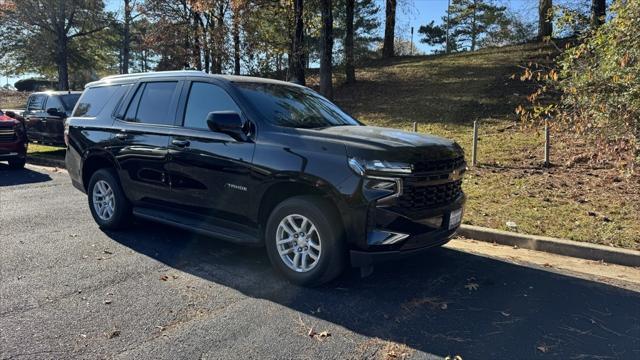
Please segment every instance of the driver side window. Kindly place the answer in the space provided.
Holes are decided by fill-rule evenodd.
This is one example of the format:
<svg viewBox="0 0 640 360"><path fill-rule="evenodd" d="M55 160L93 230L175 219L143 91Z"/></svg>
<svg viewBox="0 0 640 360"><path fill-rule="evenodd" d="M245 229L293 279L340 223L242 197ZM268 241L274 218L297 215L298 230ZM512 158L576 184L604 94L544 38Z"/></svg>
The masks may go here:
<svg viewBox="0 0 640 360"><path fill-rule="evenodd" d="M200 82L193 82L190 89L185 111L183 126L187 128L204 129L208 129L206 121L207 117L210 112L227 111L231 111L240 114L241 112L239 108L232 98L228 95L226 91L216 85Z"/></svg>

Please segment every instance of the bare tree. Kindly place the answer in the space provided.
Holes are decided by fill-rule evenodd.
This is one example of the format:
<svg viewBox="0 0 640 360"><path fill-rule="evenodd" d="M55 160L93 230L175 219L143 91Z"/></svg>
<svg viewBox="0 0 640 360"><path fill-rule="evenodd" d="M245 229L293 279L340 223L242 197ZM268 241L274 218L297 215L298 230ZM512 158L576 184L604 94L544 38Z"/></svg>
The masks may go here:
<svg viewBox="0 0 640 360"><path fill-rule="evenodd" d="M320 0L322 24L320 46L320 92L329 99L332 99L333 95L332 80L332 65L333 35L333 25L332 4L332 0Z"/></svg>
<svg viewBox="0 0 640 360"><path fill-rule="evenodd" d="M382 55L384 58L394 57L395 26L396 14L397 0L386 0L385 14L385 30Z"/></svg>
<svg viewBox="0 0 640 360"><path fill-rule="evenodd" d="M546 37L551 37L553 32L552 15L552 7L553 5L552 0L539 0L539 19L538 38L542 39Z"/></svg>
<svg viewBox="0 0 640 360"><path fill-rule="evenodd" d="M345 67L346 83L350 84L355 82L354 48L354 14L355 0L345 0L346 7L346 11L345 38L344 42L345 58Z"/></svg>

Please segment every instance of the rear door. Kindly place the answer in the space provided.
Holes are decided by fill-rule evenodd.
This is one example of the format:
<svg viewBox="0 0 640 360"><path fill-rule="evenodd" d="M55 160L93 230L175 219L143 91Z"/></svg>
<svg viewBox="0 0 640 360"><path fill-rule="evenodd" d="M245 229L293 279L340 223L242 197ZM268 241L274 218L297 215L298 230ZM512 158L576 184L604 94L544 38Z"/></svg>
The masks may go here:
<svg viewBox="0 0 640 360"><path fill-rule="evenodd" d="M45 104L47 99L47 95L42 93L38 94L32 94L28 99L26 109L23 115L25 119L25 123L29 140L42 141L44 137L46 120Z"/></svg>
<svg viewBox="0 0 640 360"><path fill-rule="evenodd" d="M168 168L171 180L171 198L175 205L183 209L223 220L227 220L246 224L247 208L250 204L251 197L250 180L251 166L255 145L253 141L239 141L226 134L210 131L205 120L210 112L221 111L232 111L242 115L241 110L232 97L220 86L213 83L195 81L185 85L184 93L188 95L181 100L179 117L184 119L182 125L172 137L169 146L170 159Z"/></svg>
<svg viewBox="0 0 640 360"><path fill-rule="evenodd" d="M175 122L176 106L182 84L182 81L157 81L140 83L122 119L115 122L116 132L112 145L112 150L120 166L120 178L127 197L135 203L142 205L148 203L165 204L169 191L169 182L166 169L168 149L171 134L175 129Z"/></svg>

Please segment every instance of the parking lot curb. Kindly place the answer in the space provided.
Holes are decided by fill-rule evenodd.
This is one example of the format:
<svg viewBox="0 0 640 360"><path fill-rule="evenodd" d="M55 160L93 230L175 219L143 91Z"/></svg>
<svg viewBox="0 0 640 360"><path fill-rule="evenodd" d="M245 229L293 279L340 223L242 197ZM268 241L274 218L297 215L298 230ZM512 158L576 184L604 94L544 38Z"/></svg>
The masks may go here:
<svg viewBox="0 0 640 360"><path fill-rule="evenodd" d="M59 168L66 169L65 160L51 158L39 157L27 156L27 162L30 164L44 166L56 167Z"/></svg>
<svg viewBox="0 0 640 360"><path fill-rule="evenodd" d="M516 246L520 248L547 252L567 256L580 258L627 266L640 267L640 251L616 248L597 244L585 243L568 240L549 237L523 234L470 225L461 225L457 233L465 238L511 246Z"/></svg>

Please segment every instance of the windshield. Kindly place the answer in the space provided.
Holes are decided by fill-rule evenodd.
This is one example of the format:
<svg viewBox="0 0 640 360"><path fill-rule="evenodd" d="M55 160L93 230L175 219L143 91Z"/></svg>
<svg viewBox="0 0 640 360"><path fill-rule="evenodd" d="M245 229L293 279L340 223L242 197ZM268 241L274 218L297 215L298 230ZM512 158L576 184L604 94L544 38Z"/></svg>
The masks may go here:
<svg viewBox="0 0 640 360"><path fill-rule="evenodd" d="M260 83L236 83L236 85L247 99L272 123L279 126L299 128L315 128L350 125L360 125L357 121L341 110L334 104L308 89L284 85Z"/></svg>
<svg viewBox="0 0 640 360"><path fill-rule="evenodd" d="M65 95L61 95L60 98L62 102L65 109L68 110L72 110L74 107L80 96L80 94L67 94Z"/></svg>

